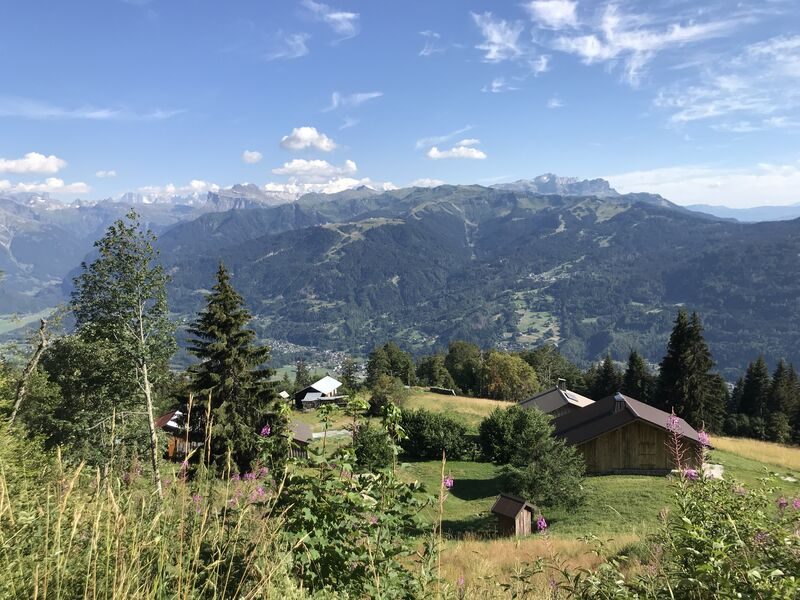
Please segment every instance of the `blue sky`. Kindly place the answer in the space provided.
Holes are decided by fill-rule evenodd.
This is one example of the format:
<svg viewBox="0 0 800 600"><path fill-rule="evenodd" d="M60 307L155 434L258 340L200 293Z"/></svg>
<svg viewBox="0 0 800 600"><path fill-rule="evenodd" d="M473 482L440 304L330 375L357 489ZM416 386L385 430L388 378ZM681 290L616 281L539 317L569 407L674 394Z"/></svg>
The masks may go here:
<svg viewBox="0 0 800 600"><path fill-rule="evenodd" d="M620 191L653 191L680 203L704 202L734 206L800 203L800 4L792 0L613 2L554 0L511 2L460 0L412 1L152 0L28 0L3 3L0 13L4 33L0 40L0 191L48 191L62 199L97 199L137 190L182 193L247 182L277 190L334 190L363 183L378 187L440 182L485 184L531 177L546 172L585 177L607 177Z"/></svg>

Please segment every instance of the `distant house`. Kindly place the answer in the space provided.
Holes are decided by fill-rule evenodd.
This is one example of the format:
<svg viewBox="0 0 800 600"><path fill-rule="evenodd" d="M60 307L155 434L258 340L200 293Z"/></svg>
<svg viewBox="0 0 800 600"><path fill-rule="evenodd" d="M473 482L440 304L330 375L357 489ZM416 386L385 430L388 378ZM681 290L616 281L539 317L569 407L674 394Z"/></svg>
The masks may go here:
<svg viewBox="0 0 800 600"><path fill-rule="evenodd" d="M332 377L326 376L310 385L295 393L294 397L297 408L304 409L316 408L324 404L343 404L347 397L338 393L342 383Z"/></svg>
<svg viewBox="0 0 800 600"><path fill-rule="evenodd" d="M671 433L667 426L672 415L647 404L618 393L596 402L580 410L563 415L553 421L554 435L575 446L584 457L588 474L667 474L676 467L674 458L670 449ZM677 428L681 444L685 451L685 468L699 468L701 443L697 431L682 419L677 419Z"/></svg>
<svg viewBox="0 0 800 600"><path fill-rule="evenodd" d="M285 400L289 400L291 396L290 395L287 391L283 390L277 395L282 399Z"/></svg>
<svg viewBox="0 0 800 600"><path fill-rule="evenodd" d="M183 412L178 409L172 409L158 417L155 421L156 428L163 430L167 435L167 449L164 457L170 460L182 460L192 451L198 448L202 448L204 444L202 437L193 434L188 436ZM308 446L314 437L310 426L304 423L293 421L289 425L292 437L290 449L290 456L301 458L308 458Z"/></svg>
<svg viewBox="0 0 800 600"><path fill-rule="evenodd" d="M594 400L567 389L565 379L559 379L557 386L545 391L525 400L519 402L519 406L523 408L537 408L543 412L551 415L556 418L586 407L594 403Z"/></svg>
<svg viewBox="0 0 800 600"><path fill-rule="evenodd" d="M500 494L491 509L492 513L497 515L498 519L498 534L507 536L514 535L518 536L528 535L532 532L533 516L536 511L535 507L521 498L508 494Z"/></svg>

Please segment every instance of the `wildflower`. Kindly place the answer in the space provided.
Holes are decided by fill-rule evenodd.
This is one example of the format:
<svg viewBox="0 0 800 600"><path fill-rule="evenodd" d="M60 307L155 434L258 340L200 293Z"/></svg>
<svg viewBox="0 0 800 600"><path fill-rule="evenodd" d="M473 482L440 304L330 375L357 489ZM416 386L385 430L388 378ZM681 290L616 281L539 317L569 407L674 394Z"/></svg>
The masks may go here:
<svg viewBox="0 0 800 600"><path fill-rule="evenodd" d="M782 511L789 505L788 500L784 497L780 497L776 502L778 509Z"/></svg>
<svg viewBox="0 0 800 600"><path fill-rule="evenodd" d="M548 525L543 515L539 515L536 522L537 530L537 531L542 532L547 529Z"/></svg>
<svg viewBox="0 0 800 600"><path fill-rule="evenodd" d="M465 581L463 575L460 575L457 581L457 585L459 588L463 588L465 584Z"/></svg>
<svg viewBox="0 0 800 600"><path fill-rule="evenodd" d="M251 502L255 502L262 499L266 496L266 492L263 487L259 486L252 492L249 498Z"/></svg>
<svg viewBox="0 0 800 600"><path fill-rule="evenodd" d="M769 534L765 532L760 531L755 534L753 539L754 543L759 545L764 544L769 541Z"/></svg>
<svg viewBox="0 0 800 600"><path fill-rule="evenodd" d="M235 482L239 482L241 479L241 477L239 473L235 473L231 478L231 481Z"/></svg>
<svg viewBox="0 0 800 600"><path fill-rule="evenodd" d="M667 424L667 429L674 433L681 433L681 426L679 417L674 412L668 417Z"/></svg>
<svg viewBox="0 0 800 600"><path fill-rule="evenodd" d="M269 473L269 469L266 467L261 467L258 472L258 476L259 478L264 477Z"/></svg>
<svg viewBox="0 0 800 600"><path fill-rule="evenodd" d="M795 498L794 500L793 498L792 505L793 509L798 510L800 510L800 498Z"/></svg>
<svg viewBox="0 0 800 600"><path fill-rule="evenodd" d="M376 515L370 515L369 520L369 521L371 525L375 525L378 523L378 519Z"/></svg>
<svg viewBox="0 0 800 600"><path fill-rule="evenodd" d="M196 511L199 514L203 513L202 512L201 504L203 499L201 495L197 494L193 494L195 495L192 495L192 501L194 502Z"/></svg>
<svg viewBox="0 0 800 600"><path fill-rule="evenodd" d="M699 478L699 474L697 470L693 469L687 469L683 471L683 473L684 477L689 480L694 481L698 480Z"/></svg>
<svg viewBox="0 0 800 600"><path fill-rule="evenodd" d="M710 444L710 437L706 431L701 429L702 430L698 432L698 439L700 443L704 446L709 446Z"/></svg>
<svg viewBox="0 0 800 600"><path fill-rule="evenodd" d="M228 502L231 507L236 507L238 504L238 498L234 497L235 498L231 498Z"/></svg>
<svg viewBox="0 0 800 600"><path fill-rule="evenodd" d="M444 487L449 490L450 488L451 490L454 485L454 481L453 476L449 475L444 478L443 483Z"/></svg>
<svg viewBox="0 0 800 600"><path fill-rule="evenodd" d="M247 481L252 481L257 479L257 474L252 472L249 472L244 475L244 480Z"/></svg>
<svg viewBox="0 0 800 600"><path fill-rule="evenodd" d="M269 424L266 425L265 424L260 433L261 438L262 437L269 437L271 433L271 428Z"/></svg>

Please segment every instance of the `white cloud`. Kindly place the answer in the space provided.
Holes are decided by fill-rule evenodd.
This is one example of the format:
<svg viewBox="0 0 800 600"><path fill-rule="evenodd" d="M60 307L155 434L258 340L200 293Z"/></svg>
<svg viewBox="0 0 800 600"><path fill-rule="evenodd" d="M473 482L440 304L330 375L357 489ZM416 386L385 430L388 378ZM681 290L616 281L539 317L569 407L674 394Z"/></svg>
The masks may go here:
<svg viewBox="0 0 800 600"><path fill-rule="evenodd" d="M576 10L577 2L569 0L536 0L528 3L525 7L528 11L533 19L542 27L555 30L567 28L573 28L578 26L578 22Z"/></svg>
<svg viewBox="0 0 800 600"><path fill-rule="evenodd" d="M324 22L337 34L341 37L340 41L351 38L357 35L359 31L359 21L360 17L359 13L348 12L334 9L323 3L312 0L303 0L303 4L311 13L315 18Z"/></svg>
<svg viewBox="0 0 800 600"><path fill-rule="evenodd" d="M547 108L552 109L557 109L563 107L563 102L557 97L555 96L550 98L547 102Z"/></svg>
<svg viewBox="0 0 800 600"><path fill-rule="evenodd" d="M560 50L577 55L587 64L592 64L620 60L624 66L623 79L632 84L638 83L646 66L659 52L728 34L739 24L736 20L722 20L697 23L691 21L687 24L673 23L665 28L645 27L652 20L644 15L621 13L616 4L607 4L595 33L576 36L561 36L555 42L555 47Z"/></svg>
<svg viewBox="0 0 800 600"><path fill-rule="evenodd" d="M449 140L472 129L472 125L466 125L466 126L446 134L438 136L432 136L418 139L415 144L415 148L418 150L422 148L440 144Z"/></svg>
<svg viewBox="0 0 800 600"><path fill-rule="evenodd" d="M370 100L383 96L383 92L376 91L374 92L363 92L346 95L335 92L332 93L331 104L322 111L327 112L337 109L341 107L346 108L356 107Z"/></svg>
<svg viewBox="0 0 800 600"><path fill-rule="evenodd" d="M409 185L409 187L419 187L432 188L447 184L443 180L431 178L422 178L412 181Z"/></svg>
<svg viewBox="0 0 800 600"><path fill-rule="evenodd" d="M356 125L360 122L359 119L347 116L343 119L342 123L338 130L343 130L347 129Z"/></svg>
<svg viewBox="0 0 800 600"><path fill-rule="evenodd" d="M528 61L529 66L532 73L536 76L543 73L547 72L549 69L550 55L540 55Z"/></svg>
<svg viewBox="0 0 800 600"><path fill-rule="evenodd" d="M281 31L277 33L276 49L264 57L267 61L278 60L289 60L299 58L309 54L307 43L311 36L306 33L285 33Z"/></svg>
<svg viewBox="0 0 800 600"><path fill-rule="evenodd" d="M6 159L0 158L0 173L43 173L52 174L56 173L67 165L66 161L54 155L46 156L40 153L34 152L29 152L19 159Z"/></svg>
<svg viewBox="0 0 800 600"><path fill-rule="evenodd" d="M321 183L332 178L352 175L358 170L355 162L351 160L347 160L343 166L339 167L333 165L324 160L316 160L294 159L271 171L275 174L288 176L291 182Z"/></svg>
<svg viewBox="0 0 800 600"><path fill-rule="evenodd" d="M473 20L479 28L484 39L476 48L484 51L484 61L493 63L520 57L523 53L519 39L524 27L521 22L515 21L510 23L502 19L495 19L490 11L481 14L471 13Z"/></svg>
<svg viewBox="0 0 800 600"><path fill-rule="evenodd" d="M496 93L500 93L517 90L518 88L512 86L507 82L505 78L500 77L492 80L492 82L481 89L482 92Z"/></svg>
<svg viewBox="0 0 800 600"><path fill-rule="evenodd" d="M671 111L670 121L677 124L703 120L714 120L716 129L737 133L798 126L796 120L785 114L800 107L800 36L787 37L781 36L747 46L737 55L725 61L720 61L703 70L696 79L686 79L661 90L655 101L656 106Z"/></svg>
<svg viewBox="0 0 800 600"><path fill-rule="evenodd" d="M314 148L324 152L329 152L335 149L337 146L333 140L323 133L318 131L315 127L303 126L304 127L294 128L290 134L283 137L280 143L282 148L295 151L310 148Z"/></svg>
<svg viewBox="0 0 800 600"><path fill-rule="evenodd" d="M177 186L171 183L163 186L157 186L153 185L140 187L137 191L142 194L154 197L167 197L194 194L201 194L209 191L214 192L219 191L220 187L219 185L201 180L194 179L190 181L188 185L182 186Z"/></svg>
<svg viewBox="0 0 800 600"><path fill-rule="evenodd" d="M426 30L418 33L426 39L423 47L418 54L420 56L427 57L437 53L441 53L445 51L445 49L437 45L437 41L441 38L440 34L434 31Z"/></svg>
<svg viewBox="0 0 800 600"><path fill-rule="evenodd" d="M487 158L487 155L482 151L474 146L480 143L477 139L466 139L459 142L454 146L448 150L440 150L435 146L431 147L427 153L428 157L435 160L455 158L458 159L473 159L482 160Z"/></svg>
<svg viewBox="0 0 800 600"><path fill-rule="evenodd" d="M18 183L13 184L6 180L0 181L0 189L14 193L42 193L65 194L87 194L92 188L83 182L78 182L67 184L62 179L56 178L48 178L43 182Z"/></svg>
<svg viewBox="0 0 800 600"><path fill-rule="evenodd" d="M32 99L12 96L0 96L0 117L13 117L37 120L76 119L77 120L117 120L148 121L169 119L185 112L185 110L171 110L155 109L148 112L140 113L124 108L116 108L85 106L77 108L69 108L58 106Z"/></svg>
<svg viewBox="0 0 800 600"><path fill-rule="evenodd" d="M258 151L245 150L242 154L242 159L244 163L251 164L255 164L261 161L263 157L262 153Z"/></svg>
<svg viewBox="0 0 800 600"><path fill-rule="evenodd" d="M95 177L102 178L112 178L117 176L117 174L115 170L100 170L95 173Z"/></svg>
<svg viewBox="0 0 800 600"><path fill-rule="evenodd" d="M268 192L286 195L292 197L298 197L308 193L321 193L330 194L364 186L379 191L388 191L398 188L390 182L376 182L368 178L357 179L348 177L335 177L328 180L317 183L301 182L277 183L271 182L264 185L263 189Z"/></svg>
<svg viewBox="0 0 800 600"><path fill-rule="evenodd" d="M745 168L723 168L701 165L677 166L630 172L605 177L619 192L644 192L657 193L678 204L718 204L733 207L792 204L800 201L800 161L793 163L778 165L765 163Z"/></svg>

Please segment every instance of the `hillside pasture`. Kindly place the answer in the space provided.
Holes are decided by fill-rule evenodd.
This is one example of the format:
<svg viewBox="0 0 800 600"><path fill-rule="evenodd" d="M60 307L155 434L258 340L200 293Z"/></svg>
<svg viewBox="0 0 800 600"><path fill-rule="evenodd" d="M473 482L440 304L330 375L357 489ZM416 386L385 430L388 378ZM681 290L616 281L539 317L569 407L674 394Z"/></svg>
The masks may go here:
<svg viewBox="0 0 800 600"><path fill-rule="evenodd" d="M476 431L479 423L496 408L508 408L515 403L488 399L459 396L451 396L424 391L420 388L414 388L402 403L403 410L423 409L433 412L442 413L461 422L470 429Z"/></svg>

